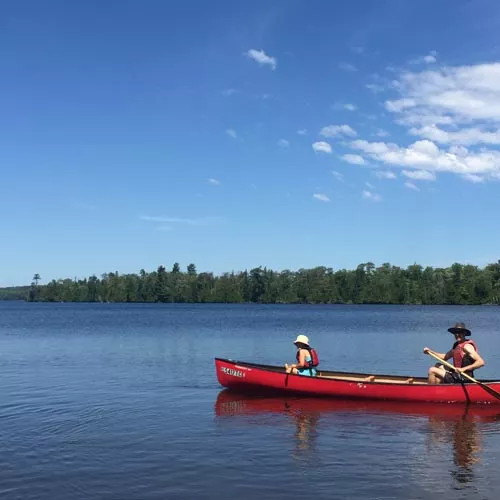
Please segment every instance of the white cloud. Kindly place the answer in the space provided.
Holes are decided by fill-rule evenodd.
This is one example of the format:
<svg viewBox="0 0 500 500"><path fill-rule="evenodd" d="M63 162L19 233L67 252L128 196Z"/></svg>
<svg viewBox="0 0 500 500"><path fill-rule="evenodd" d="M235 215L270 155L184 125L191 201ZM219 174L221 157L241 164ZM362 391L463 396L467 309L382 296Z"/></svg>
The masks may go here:
<svg viewBox="0 0 500 500"><path fill-rule="evenodd" d="M214 178L209 178L208 181L210 184L215 185L220 185L220 181Z"/></svg>
<svg viewBox="0 0 500 500"><path fill-rule="evenodd" d="M351 164L360 165L364 165L367 163L366 162L362 156L355 154L344 154L342 157L345 161Z"/></svg>
<svg viewBox="0 0 500 500"><path fill-rule="evenodd" d="M425 71L418 73L406 72L401 75L395 86L401 95L400 99L386 102L386 107L389 111L402 114L401 118L403 123L428 124L446 123L451 124L471 123L482 120L496 122L500 122L500 63L489 63L469 66L447 67L432 71Z"/></svg>
<svg viewBox="0 0 500 500"><path fill-rule="evenodd" d="M289 141L288 141L284 139L280 139L277 143L279 147L288 148L289 146Z"/></svg>
<svg viewBox="0 0 500 500"><path fill-rule="evenodd" d="M370 190L374 190L375 188L375 186L374 186L370 183L369 182L365 182L365 184Z"/></svg>
<svg viewBox="0 0 500 500"><path fill-rule="evenodd" d="M438 172L449 172L459 174L480 174L494 176L500 173L500 151L487 151L472 152L464 148L451 148L447 151L440 150L432 141L424 140L418 141L404 148L392 143L376 142L370 142L363 140L351 141L351 147L362 151L372 159L386 164Z"/></svg>
<svg viewBox="0 0 500 500"><path fill-rule="evenodd" d="M500 145L500 128L493 131L485 131L476 127L470 128L466 128L456 131L446 131L434 124L418 128L411 128L409 133L413 135L417 135L442 144L448 144L473 145L483 143L483 144Z"/></svg>
<svg viewBox="0 0 500 500"><path fill-rule="evenodd" d="M319 142L314 142L312 145L313 150L318 153L319 152L330 154L332 153L332 150L331 145L323 141L317 141Z"/></svg>
<svg viewBox="0 0 500 500"><path fill-rule="evenodd" d="M383 129L378 129L375 135L379 137L387 137L391 134Z"/></svg>
<svg viewBox="0 0 500 500"><path fill-rule="evenodd" d="M388 146L383 142L369 142L365 140L356 140L351 142L351 146L355 149L361 150L367 153L374 155L380 155L389 151L391 147L398 148L394 143Z"/></svg>
<svg viewBox="0 0 500 500"><path fill-rule="evenodd" d="M235 139L239 138L238 137L236 131L233 129L227 129L226 132L226 134Z"/></svg>
<svg viewBox="0 0 500 500"><path fill-rule="evenodd" d="M348 103L344 105L344 107L345 109L351 111L355 111L357 110L357 106L353 104L349 103Z"/></svg>
<svg viewBox="0 0 500 500"><path fill-rule="evenodd" d="M468 155L469 151L466 147L459 145L454 145L450 147L448 151L453 154L455 154L459 157L464 157Z"/></svg>
<svg viewBox="0 0 500 500"><path fill-rule="evenodd" d="M306 135L308 131L306 130L308 129L300 129L302 130L298 130L297 133L297 134L302 135Z"/></svg>
<svg viewBox="0 0 500 500"><path fill-rule="evenodd" d="M348 125L332 125L326 126L321 129L320 134L325 137L336 137L342 135L352 137L354 137L358 134Z"/></svg>
<svg viewBox="0 0 500 500"><path fill-rule="evenodd" d="M393 112L401 112L406 109L415 107L417 104L415 100L411 98L402 98L397 100L391 101L386 101L386 110Z"/></svg>
<svg viewBox="0 0 500 500"><path fill-rule="evenodd" d="M404 170L400 173L405 176L411 179L416 180L426 180L433 181L436 179L436 175L432 172L425 170L414 170L410 171Z"/></svg>
<svg viewBox="0 0 500 500"><path fill-rule="evenodd" d="M413 190L420 191L420 190L414 183L410 182L406 182L404 183L405 187L406 187Z"/></svg>
<svg viewBox="0 0 500 500"><path fill-rule="evenodd" d="M379 84L371 83L367 84L366 83L365 87L375 94L383 92L385 89L385 87Z"/></svg>
<svg viewBox="0 0 500 500"><path fill-rule="evenodd" d="M462 177L466 180L473 183L484 183L485 181L486 180L482 177L478 175L472 174L464 174Z"/></svg>
<svg viewBox="0 0 500 500"><path fill-rule="evenodd" d="M379 170L375 172L375 176L380 179L385 179L392 180L390 179L395 179L398 177L391 171L379 171Z"/></svg>
<svg viewBox="0 0 500 500"><path fill-rule="evenodd" d="M366 199L368 199L375 202L378 202L382 200L382 197L376 193L374 193L371 191L367 190L363 190L362 193L362 197Z"/></svg>
<svg viewBox="0 0 500 500"><path fill-rule="evenodd" d="M351 72L356 72L357 70L357 68L353 65L349 63L340 63L339 66L340 69L344 71Z"/></svg>
<svg viewBox="0 0 500 500"><path fill-rule="evenodd" d="M225 89L221 92L222 94L223 95L227 97L231 96L239 92L237 91L239 90L232 88L227 88L229 89Z"/></svg>
<svg viewBox="0 0 500 500"><path fill-rule="evenodd" d="M373 75L374 83L367 84L369 89L375 92L383 89L376 86L382 83L385 90L394 93L385 103L385 108L392 116L396 124L405 126L409 137L416 138L405 143L384 142L370 142L361 138L350 142L350 146L357 155L342 157L347 161L361 165L360 157L366 162L377 162L383 165L404 169L406 177L418 180L434 180L437 174L443 172L455 174L470 182L478 183L500 178L500 62L459 66L425 67L421 70L394 70L393 81L387 84L377 75ZM331 125L322 129L320 134L326 137L357 137L356 131L346 125ZM436 64L437 52L431 52L417 60L422 64ZM380 128L374 135L382 138L389 134Z"/></svg>
<svg viewBox="0 0 500 500"><path fill-rule="evenodd" d="M269 65L274 71L276 68L277 62L276 58L268 55L262 50L251 49L245 54L249 57L254 60L261 65Z"/></svg>
<svg viewBox="0 0 500 500"><path fill-rule="evenodd" d="M162 216L149 216L140 216L139 218L144 221L163 223L173 223L189 225L200 226L204 226L209 225L218 224L224 221L224 219L220 217L211 217L191 218L185 218Z"/></svg>
<svg viewBox="0 0 500 500"><path fill-rule="evenodd" d="M432 64L437 62L437 52L433 50L434 51L430 51L430 53L424 56L419 57L411 61L410 60L410 64L419 64L423 63Z"/></svg>
<svg viewBox="0 0 500 500"><path fill-rule="evenodd" d="M360 46L353 46L352 48L351 46L351 51L357 54L363 54L365 50L364 47Z"/></svg>
<svg viewBox="0 0 500 500"><path fill-rule="evenodd" d="M340 172L332 170L331 172L334 177L338 180L342 182L344 182L344 180L343 176Z"/></svg>
<svg viewBox="0 0 500 500"><path fill-rule="evenodd" d="M313 198L314 198L321 201L325 202L329 202L330 200L328 196L324 194L320 193L315 193L314 195L313 193Z"/></svg>

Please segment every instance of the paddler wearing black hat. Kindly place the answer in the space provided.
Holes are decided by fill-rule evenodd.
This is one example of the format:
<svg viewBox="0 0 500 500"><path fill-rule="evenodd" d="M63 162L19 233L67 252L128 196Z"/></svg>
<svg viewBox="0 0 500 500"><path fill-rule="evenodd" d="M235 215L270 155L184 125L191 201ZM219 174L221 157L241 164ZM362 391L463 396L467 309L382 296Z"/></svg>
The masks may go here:
<svg viewBox="0 0 500 500"><path fill-rule="evenodd" d="M455 341L451 349L446 353L438 353L433 351L434 354L446 361L453 358L453 364L455 371L452 371L439 363L429 369L428 374L428 384L451 383L456 383L469 382L466 378L461 376L461 372L466 372L469 376L474 377L474 370L486 365L479 353L475 341L465 338L471 335L471 331L465 327L465 323L457 323L447 330L455 336ZM426 353L431 350L426 346L423 351Z"/></svg>

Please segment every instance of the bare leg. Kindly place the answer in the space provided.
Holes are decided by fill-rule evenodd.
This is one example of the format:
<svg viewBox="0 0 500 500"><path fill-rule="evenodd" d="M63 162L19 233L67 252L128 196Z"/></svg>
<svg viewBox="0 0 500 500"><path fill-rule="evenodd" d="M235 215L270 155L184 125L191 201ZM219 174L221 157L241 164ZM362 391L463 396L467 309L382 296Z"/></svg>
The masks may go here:
<svg viewBox="0 0 500 500"><path fill-rule="evenodd" d="M438 364L428 369L428 383L431 384L438 384L443 382L446 372L445 368L440 364Z"/></svg>

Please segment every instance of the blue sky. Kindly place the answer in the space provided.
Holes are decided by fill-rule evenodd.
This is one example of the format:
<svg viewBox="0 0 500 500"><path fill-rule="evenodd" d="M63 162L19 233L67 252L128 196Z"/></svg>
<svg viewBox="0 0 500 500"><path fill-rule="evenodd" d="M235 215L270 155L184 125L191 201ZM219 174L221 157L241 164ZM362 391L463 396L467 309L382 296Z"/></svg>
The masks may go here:
<svg viewBox="0 0 500 500"><path fill-rule="evenodd" d="M499 259L500 127L500 4L495 1L363 1L335 2L303 0L238 2L74 1L5 2L0 19L0 230L0 285L27 284L36 271L46 280L118 271L122 273L195 262L199 271L237 271L261 265L278 270L314 267L353 268L361 262L447 266L455 262L483 265Z"/></svg>

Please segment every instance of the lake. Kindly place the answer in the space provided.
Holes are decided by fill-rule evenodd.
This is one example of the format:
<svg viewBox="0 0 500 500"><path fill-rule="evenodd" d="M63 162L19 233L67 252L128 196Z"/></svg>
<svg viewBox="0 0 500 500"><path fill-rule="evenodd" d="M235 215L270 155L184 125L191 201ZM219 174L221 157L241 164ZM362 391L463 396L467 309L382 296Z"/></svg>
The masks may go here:
<svg viewBox="0 0 500 500"><path fill-rule="evenodd" d="M0 302L0 499L62 499L278 499L305 496L315 499L488 499L497 500L500 489L500 407L477 410L445 405L444 409L409 410L399 405L314 401L289 398L250 399L229 393L218 386L214 365L214 356L279 365L294 361L295 351L292 343L298 333L306 333L319 354L323 369L379 372L409 375L425 375L433 360L422 353L423 346L446 352L454 338L445 330L457 321L465 321L488 364L475 374L480 378L500 378L500 307L248 305L75 304L36 304Z"/></svg>

